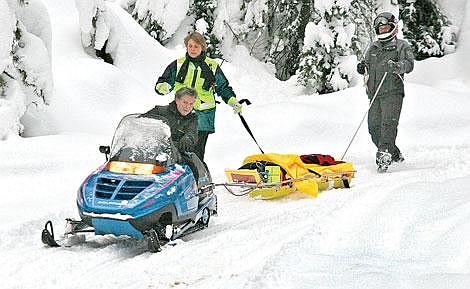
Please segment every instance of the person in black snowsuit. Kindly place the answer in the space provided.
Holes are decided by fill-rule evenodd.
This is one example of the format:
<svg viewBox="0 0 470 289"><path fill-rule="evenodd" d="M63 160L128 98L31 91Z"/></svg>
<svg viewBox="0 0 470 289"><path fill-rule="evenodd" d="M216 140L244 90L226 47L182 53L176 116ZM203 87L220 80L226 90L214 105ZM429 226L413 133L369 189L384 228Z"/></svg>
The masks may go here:
<svg viewBox="0 0 470 289"><path fill-rule="evenodd" d="M397 135L397 129L401 112L404 94L404 74L412 71L414 66L414 58L411 46L405 40L397 39L396 35L398 31L397 18L391 13L387 12L383 12L378 15L374 21L374 25L378 40L373 42L365 54L364 60L358 63L357 68L358 73L365 74L368 98L372 101L377 92L376 98L372 104L368 113L368 127L373 143L377 146L376 162L379 167L379 171L385 171L392 162L400 162L404 161L404 157L395 143ZM386 72L388 73L383 82L381 87L379 88L380 83Z"/></svg>
<svg viewBox="0 0 470 289"><path fill-rule="evenodd" d="M197 93L194 89L187 87L182 87L175 92L175 99L170 104L163 106L156 106L149 111L141 115L141 117L145 117L163 120L170 127L171 133L171 140L180 153L180 156L177 161L188 164L192 171L196 181L199 182L199 176L204 176L209 174L205 167L194 152L195 152L198 140L197 120L197 116L193 109L195 101L197 97Z"/></svg>
<svg viewBox="0 0 470 289"><path fill-rule="evenodd" d="M158 119L162 119L169 125L171 132L171 138L174 144L180 153L189 152L194 152L197 141L198 134L197 127L197 116L193 109L194 104L197 94L195 90L191 88L184 87L176 91L174 101L167 105L163 106L156 106L149 111L141 115L142 117L146 117Z"/></svg>

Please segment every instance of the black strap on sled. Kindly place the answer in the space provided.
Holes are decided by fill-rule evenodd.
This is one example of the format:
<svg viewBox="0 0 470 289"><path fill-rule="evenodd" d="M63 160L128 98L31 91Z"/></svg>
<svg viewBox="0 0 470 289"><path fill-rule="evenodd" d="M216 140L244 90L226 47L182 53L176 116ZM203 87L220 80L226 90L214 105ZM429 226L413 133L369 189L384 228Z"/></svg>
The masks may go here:
<svg viewBox="0 0 470 289"><path fill-rule="evenodd" d="M322 175L315 171L311 169L307 169L309 172L314 174L319 177L323 176Z"/></svg>
<svg viewBox="0 0 470 289"><path fill-rule="evenodd" d="M264 152L261 148L250 129L246 121L240 112L239 114L238 112L238 116L239 116L241 121L243 125L254 141L262 153L263 155L264 153ZM242 99L238 102L241 104L246 103L247 105L251 105L251 102L247 99Z"/></svg>

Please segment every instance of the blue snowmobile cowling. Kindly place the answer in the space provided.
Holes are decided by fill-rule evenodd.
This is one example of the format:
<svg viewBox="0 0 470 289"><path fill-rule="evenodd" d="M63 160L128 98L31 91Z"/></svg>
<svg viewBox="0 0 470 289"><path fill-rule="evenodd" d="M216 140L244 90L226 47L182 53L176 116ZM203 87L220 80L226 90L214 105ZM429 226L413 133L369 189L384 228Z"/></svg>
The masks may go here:
<svg viewBox="0 0 470 289"><path fill-rule="evenodd" d="M199 197L197 186L190 168L186 165L181 166L176 164L169 167L165 172L154 175L138 175L110 172L104 167L91 174L80 188L77 198L77 204L81 218L95 228L95 234L102 235L106 234L123 235L129 235L139 239L143 238L143 232L149 229L163 217L174 222L178 223L192 217L198 210Z"/></svg>
<svg viewBox="0 0 470 289"><path fill-rule="evenodd" d="M150 251L159 251L161 244L200 229L207 227L211 216L217 213L217 200L209 171L194 153L186 153L182 156L172 143L170 129L163 119L157 119L142 117L138 114L124 116L117 128L111 146L101 146L100 151L106 154L106 163L89 175L82 184L77 193L77 205L81 221L67 219L67 228L63 238L83 232L93 232L97 235L113 234L117 236L125 235L140 239L147 237ZM52 223L48 220L42 234L42 239L45 244L52 246L60 246L54 239Z"/></svg>

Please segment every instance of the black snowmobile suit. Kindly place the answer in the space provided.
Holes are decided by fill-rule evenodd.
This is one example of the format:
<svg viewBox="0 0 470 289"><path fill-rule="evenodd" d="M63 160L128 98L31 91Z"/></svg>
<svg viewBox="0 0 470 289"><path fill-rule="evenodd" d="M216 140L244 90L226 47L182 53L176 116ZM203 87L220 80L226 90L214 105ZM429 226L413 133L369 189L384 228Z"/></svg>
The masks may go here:
<svg viewBox="0 0 470 289"><path fill-rule="evenodd" d="M141 115L142 117L146 117L158 119L162 119L167 123L171 130L171 138L175 146L181 153L185 151L193 152L197 143L198 134L197 127L197 114L193 111L185 116L180 114L176 106L176 102L174 101L165 106L156 106L149 111ZM185 142L184 148L183 146L183 142Z"/></svg>
<svg viewBox="0 0 470 289"><path fill-rule="evenodd" d="M179 153L177 160L178 163L185 163L189 165L196 181L200 185L199 176L205 176L210 175L207 169L197 156L195 152L198 141L198 136L197 123L198 125L197 114L193 111L185 116L180 114L176 106L176 102L172 101L171 103L165 106L156 106L149 111L141 115L141 117L146 117L150 118L161 119L169 125L171 132L171 138L174 145L177 149ZM187 154L184 152L189 152L192 154Z"/></svg>
<svg viewBox="0 0 470 289"><path fill-rule="evenodd" d="M392 155L392 159L396 159L400 156L400 151L395 143L404 94L404 74L412 71L414 67L414 58L411 46L404 40L394 38L387 42L379 41L375 41L366 53L365 58L365 66L368 70L367 90L368 97L371 101L386 71L389 71L369 111L368 118L368 127L373 141L379 151L389 151ZM397 63L396 67L392 73L388 68L388 63L391 60ZM363 75L365 71L358 70Z"/></svg>
<svg viewBox="0 0 470 289"><path fill-rule="evenodd" d="M404 96L404 82L403 84L404 73L408 73L412 71L414 67L414 57L411 46L404 40L395 38L387 42L377 41L374 42L366 53L365 58L365 63L368 70L367 92L369 99L372 99L387 68L389 60L392 60L398 63L400 67L398 73L389 73L385 79L383 84L377 95L377 98L391 96Z"/></svg>

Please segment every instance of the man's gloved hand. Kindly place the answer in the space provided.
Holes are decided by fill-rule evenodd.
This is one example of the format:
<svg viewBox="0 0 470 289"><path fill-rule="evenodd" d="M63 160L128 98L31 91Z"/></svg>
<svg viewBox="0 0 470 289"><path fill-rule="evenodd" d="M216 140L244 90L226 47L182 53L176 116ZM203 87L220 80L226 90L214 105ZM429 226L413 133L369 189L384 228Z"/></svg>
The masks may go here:
<svg viewBox="0 0 470 289"><path fill-rule="evenodd" d="M184 136L180 139L179 144L179 148L180 152L190 152L194 150L194 142L192 138L188 136Z"/></svg>
<svg viewBox="0 0 470 289"><path fill-rule="evenodd" d="M236 114L241 113L242 111L242 104L239 103L235 97L231 97L228 101L227 104L231 106Z"/></svg>
<svg viewBox="0 0 470 289"><path fill-rule="evenodd" d="M357 65L357 72L360 74L364 74L366 69L366 65L364 60L360 62Z"/></svg>
<svg viewBox="0 0 470 289"><path fill-rule="evenodd" d="M386 71L390 73L399 74L400 72L400 67L401 69L400 63L396 62L392 60L389 60L387 63L386 67Z"/></svg>
<svg viewBox="0 0 470 289"><path fill-rule="evenodd" d="M171 87L168 83L164 82L160 83L157 83L155 87L156 91L161 94L164 95L169 93L171 88Z"/></svg>

